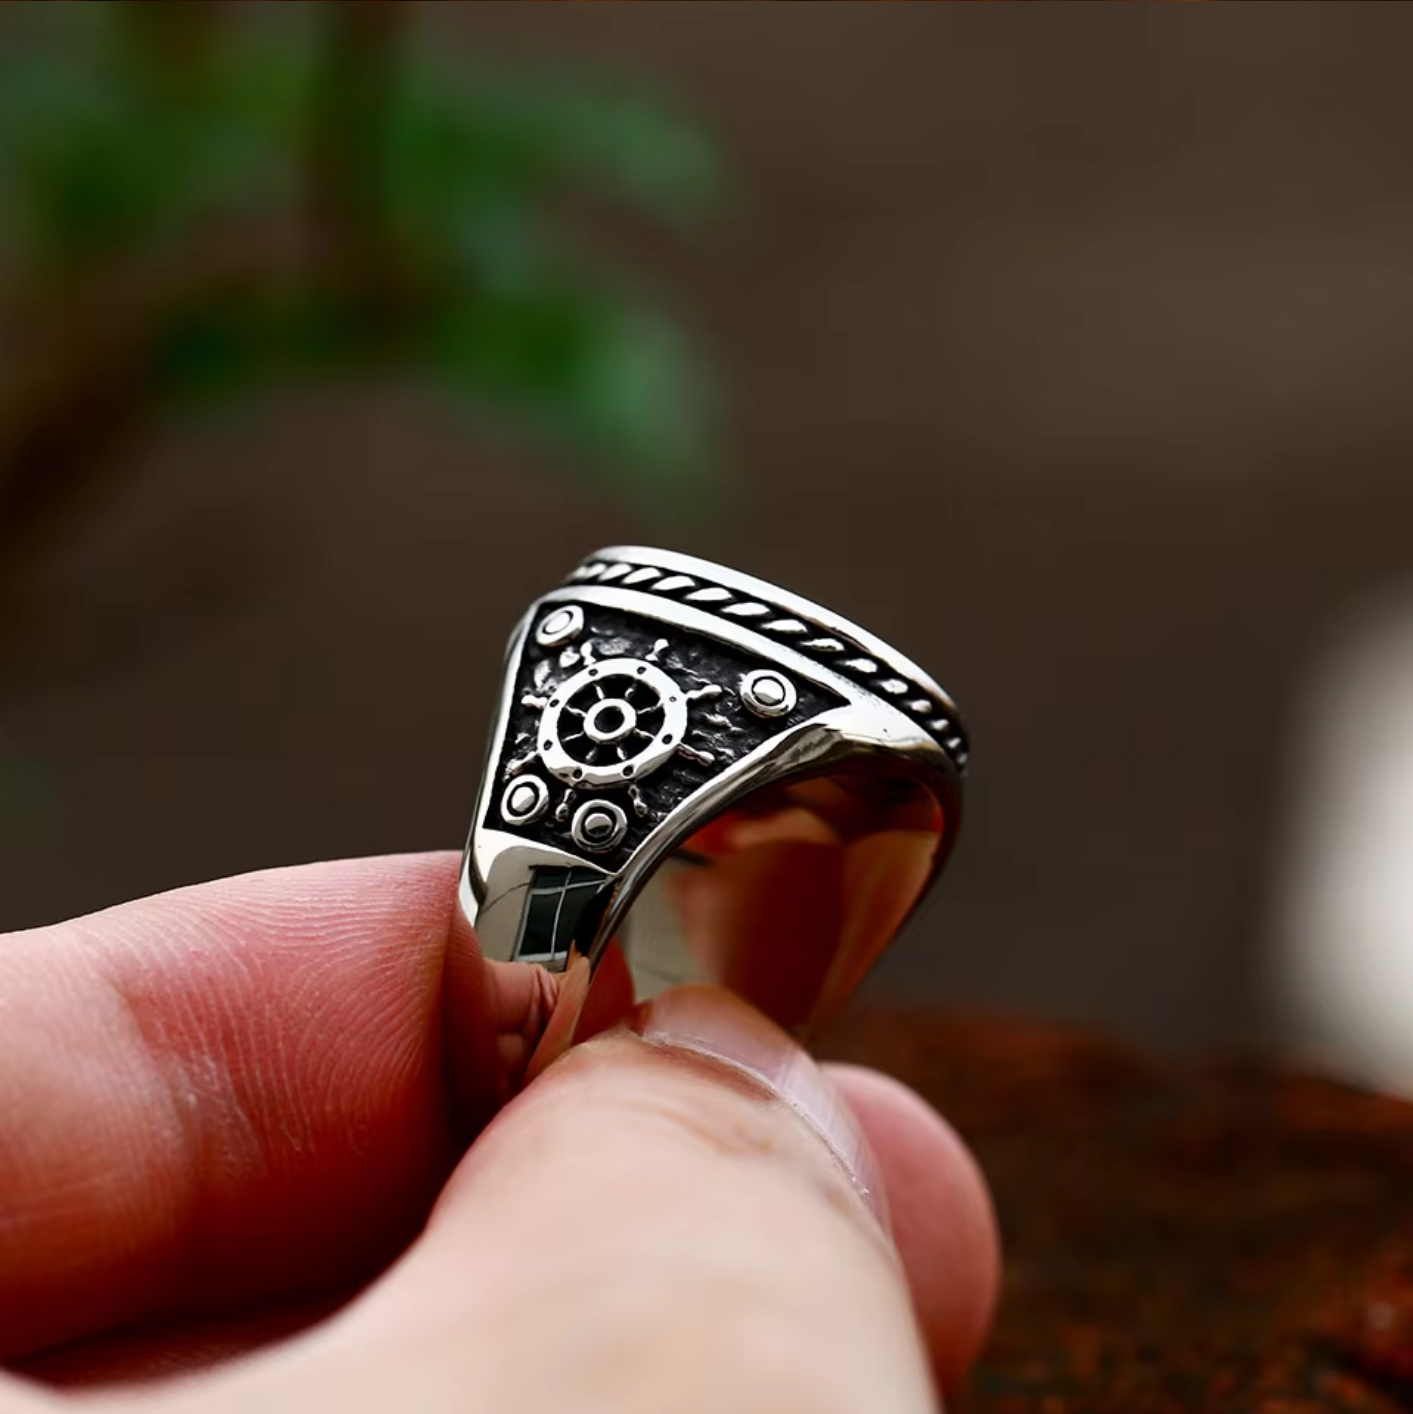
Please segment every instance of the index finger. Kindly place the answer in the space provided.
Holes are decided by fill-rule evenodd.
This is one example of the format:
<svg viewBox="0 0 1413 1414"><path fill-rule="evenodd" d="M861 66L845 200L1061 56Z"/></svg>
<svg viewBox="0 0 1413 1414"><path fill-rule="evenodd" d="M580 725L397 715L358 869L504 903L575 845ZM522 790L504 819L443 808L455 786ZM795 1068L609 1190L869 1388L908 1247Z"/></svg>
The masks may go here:
<svg viewBox="0 0 1413 1414"><path fill-rule="evenodd" d="M7 1357L175 1309L234 1303L263 1294L327 1289L371 1274L417 1231L458 1149L440 1053L444 961L456 887L457 855L443 853L328 863L270 871L183 889L68 923L0 938L0 1357ZM514 1065L542 1004L542 984L524 967L490 969L463 947L454 980L456 1047L481 1067L487 1092L499 1088L497 1069Z"/></svg>

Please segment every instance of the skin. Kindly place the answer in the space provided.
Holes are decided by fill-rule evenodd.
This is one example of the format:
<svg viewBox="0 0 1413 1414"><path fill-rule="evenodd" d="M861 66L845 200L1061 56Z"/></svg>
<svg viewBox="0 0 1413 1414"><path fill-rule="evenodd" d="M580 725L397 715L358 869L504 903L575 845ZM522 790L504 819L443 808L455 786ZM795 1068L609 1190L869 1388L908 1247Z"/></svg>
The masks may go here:
<svg viewBox="0 0 1413 1414"><path fill-rule="evenodd" d="M577 1046L509 1100L552 1001L554 978L481 962L471 940L448 935L457 857L435 854L314 865L219 881L0 940L0 1360L0 1414L68 1407L274 1414L310 1408L537 1411L906 1411L931 1409L977 1354L994 1301L999 1263L994 1218L977 1168L948 1126L913 1093L872 1071L816 1067L780 1031L724 994L694 989L630 1010L626 992L607 989L596 1038Z"/></svg>

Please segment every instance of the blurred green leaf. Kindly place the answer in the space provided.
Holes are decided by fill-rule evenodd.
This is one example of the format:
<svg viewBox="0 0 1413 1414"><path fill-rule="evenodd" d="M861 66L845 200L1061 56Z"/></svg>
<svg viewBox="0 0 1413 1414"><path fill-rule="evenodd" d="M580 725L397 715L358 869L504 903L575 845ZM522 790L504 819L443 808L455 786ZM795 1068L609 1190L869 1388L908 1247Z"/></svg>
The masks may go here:
<svg viewBox="0 0 1413 1414"><path fill-rule="evenodd" d="M430 58L406 71L388 119L384 191L391 227L449 287L436 290L425 348L432 369L459 399L487 413L503 407L541 436L579 447L601 474L640 495L652 484L679 491L702 479L706 468L707 391L704 369L673 321L640 299L593 282L559 246L549 203L572 188L613 197L656 217L687 220L708 211L721 183L716 153L699 128L666 104L623 85L587 82L583 76L450 67Z"/></svg>
<svg viewBox="0 0 1413 1414"><path fill-rule="evenodd" d="M636 491L655 482L681 492L700 479L705 469L703 429L706 422L703 372L673 324L648 308L567 285L549 285L448 302L433 321L427 352L432 367L452 392L478 409L509 407L539 435L580 445L603 476Z"/></svg>
<svg viewBox="0 0 1413 1414"><path fill-rule="evenodd" d="M159 66L149 74L135 64L117 18L121 4L81 2L61 7L73 16L63 35L41 44L38 35L57 26L34 27L0 50L0 173L23 247L35 264L50 269L102 260L151 243L167 242L204 220L295 203L302 187L301 155L312 81L310 54L254 29L238 27L213 50L196 83L163 83Z"/></svg>
<svg viewBox="0 0 1413 1414"><path fill-rule="evenodd" d="M8 10L0 53L0 210L33 274L62 289L64 274L124 258L174 261L233 218L308 229L316 170L327 174L330 108L358 118L332 158L357 176L355 200L334 216L371 229L331 232L348 243L357 280L377 261L375 299L329 273L325 244L236 288L184 290L177 306L154 302L148 388L160 398L186 402L236 397L298 374L411 362L488 417L507 417L579 451L593 465L632 489L686 487L706 466L707 380L689 343L666 313L580 269L558 227L558 200L582 192L678 225L708 212L722 184L717 153L696 123L641 85L566 70L517 71L449 60L415 31L389 54L393 67L374 93L329 84L363 84L384 69L339 75L330 4L275 8L273 23L235 7L187 12L169 44L161 25L169 7L85 0L58 6L23 0Z"/></svg>
<svg viewBox="0 0 1413 1414"><path fill-rule="evenodd" d="M317 289L271 286L255 291L235 291L197 301L175 311L153 339L147 368L154 385L166 398L197 405L249 394L277 382L314 371L338 368L347 362L349 344L343 335L344 315Z"/></svg>
<svg viewBox="0 0 1413 1414"><path fill-rule="evenodd" d="M476 66L451 66L433 56L422 56L406 66L389 107L384 154L384 191L390 222L403 234L433 249L452 241L465 241L471 251L485 253L484 230L524 236L523 218L547 198L575 188L623 201L655 218L685 221L707 213L721 186L719 159L699 127L668 104L627 87L588 83L582 76L519 73Z"/></svg>

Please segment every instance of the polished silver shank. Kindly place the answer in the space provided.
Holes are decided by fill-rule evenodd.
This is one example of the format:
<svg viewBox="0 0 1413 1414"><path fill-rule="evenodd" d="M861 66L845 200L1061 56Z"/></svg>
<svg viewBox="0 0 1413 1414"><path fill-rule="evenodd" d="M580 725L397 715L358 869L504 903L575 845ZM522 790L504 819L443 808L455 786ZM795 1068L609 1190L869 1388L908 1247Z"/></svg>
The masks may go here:
<svg viewBox="0 0 1413 1414"><path fill-rule="evenodd" d="M531 608L510 640L503 692L462 872L460 903L486 957L562 971L580 957L592 969L614 937L624 945L639 995L683 979L726 982L792 1026L816 1020L852 987L939 871L956 836L968 742L953 702L933 680L895 650L837 615L763 581L685 555L639 547L616 547L593 554ZM782 969L814 980L787 987L776 974ZM757 954L779 946L779 969ZM783 943L750 938L758 925Z"/></svg>

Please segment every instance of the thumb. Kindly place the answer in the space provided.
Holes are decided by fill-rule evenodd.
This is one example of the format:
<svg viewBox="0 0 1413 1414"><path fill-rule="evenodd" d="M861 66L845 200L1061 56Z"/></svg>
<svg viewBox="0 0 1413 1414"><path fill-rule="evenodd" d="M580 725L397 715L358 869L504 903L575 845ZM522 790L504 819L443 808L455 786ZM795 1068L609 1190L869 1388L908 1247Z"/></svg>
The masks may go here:
<svg viewBox="0 0 1413 1414"><path fill-rule="evenodd" d="M692 987L669 992L639 1010L632 1023L574 1048L505 1108L476 1142L442 1195L425 1234L395 1270L320 1334L215 1379L207 1392L222 1409L385 1408L406 1404L430 1411L484 1407L507 1411L775 1411L788 1408L877 1414L934 1409L928 1356L880 1199L887 1182L845 1103L806 1054L759 1014L724 993Z"/></svg>

